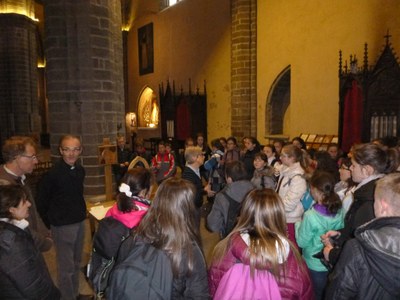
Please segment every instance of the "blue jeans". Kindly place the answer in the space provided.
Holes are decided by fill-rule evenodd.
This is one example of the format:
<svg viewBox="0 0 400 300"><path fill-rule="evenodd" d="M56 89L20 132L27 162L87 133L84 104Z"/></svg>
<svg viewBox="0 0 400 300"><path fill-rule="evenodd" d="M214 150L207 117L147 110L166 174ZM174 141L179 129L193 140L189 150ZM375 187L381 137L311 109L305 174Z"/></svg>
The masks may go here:
<svg viewBox="0 0 400 300"><path fill-rule="evenodd" d="M310 269L311 280L312 280L315 295L315 299L318 300L322 300L324 295L324 291L327 283L328 271L315 271Z"/></svg>

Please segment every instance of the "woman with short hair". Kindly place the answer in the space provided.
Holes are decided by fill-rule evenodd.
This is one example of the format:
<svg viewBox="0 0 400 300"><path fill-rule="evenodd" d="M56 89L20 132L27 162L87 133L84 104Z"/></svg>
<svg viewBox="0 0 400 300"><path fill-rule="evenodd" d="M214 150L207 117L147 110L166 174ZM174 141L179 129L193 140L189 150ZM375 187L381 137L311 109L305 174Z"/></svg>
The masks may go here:
<svg viewBox="0 0 400 300"><path fill-rule="evenodd" d="M0 186L0 299L33 299L48 300L60 299L60 293L53 283L42 255L35 244L34 239L29 230L29 224L26 219L29 215L29 209L31 204L27 199L27 195L21 186L8 185L6 186Z"/></svg>

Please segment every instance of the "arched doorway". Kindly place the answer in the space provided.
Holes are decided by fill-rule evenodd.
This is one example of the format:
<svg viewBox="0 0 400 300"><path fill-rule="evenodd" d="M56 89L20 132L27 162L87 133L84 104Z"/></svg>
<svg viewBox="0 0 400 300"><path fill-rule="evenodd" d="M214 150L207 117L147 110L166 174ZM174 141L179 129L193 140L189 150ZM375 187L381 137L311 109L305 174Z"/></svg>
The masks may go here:
<svg viewBox="0 0 400 300"><path fill-rule="evenodd" d="M280 136L284 135L284 120L285 114L290 103L290 92L291 70L290 65L282 71L277 77L272 85L267 98L266 113L265 124L266 136Z"/></svg>

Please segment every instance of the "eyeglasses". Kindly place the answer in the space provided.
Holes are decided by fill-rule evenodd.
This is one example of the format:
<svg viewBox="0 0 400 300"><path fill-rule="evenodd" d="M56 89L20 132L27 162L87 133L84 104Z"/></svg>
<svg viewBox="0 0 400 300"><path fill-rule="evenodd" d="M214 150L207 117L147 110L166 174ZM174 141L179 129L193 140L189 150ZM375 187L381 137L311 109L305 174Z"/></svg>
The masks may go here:
<svg viewBox="0 0 400 300"><path fill-rule="evenodd" d="M62 151L66 153L79 152L80 152L82 148L78 147L76 148L61 148Z"/></svg>
<svg viewBox="0 0 400 300"><path fill-rule="evenodd" d="M38 160L38 157L35 155L28 155L22 154L19 156L23 157L33 160Z"/></svg>

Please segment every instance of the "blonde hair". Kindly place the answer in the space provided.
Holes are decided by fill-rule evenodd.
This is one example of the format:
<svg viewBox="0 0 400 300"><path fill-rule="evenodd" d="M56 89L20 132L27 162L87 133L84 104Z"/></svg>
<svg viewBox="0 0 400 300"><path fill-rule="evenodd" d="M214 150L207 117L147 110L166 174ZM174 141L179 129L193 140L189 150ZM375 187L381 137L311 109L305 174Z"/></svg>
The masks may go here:
<svg viewBox="0 0 400 300"><path fill-rule="evenodd" d="M393 173L386 175L377 181L375 192L375 198L384 198L389 204L393 211L396 216L400 216L400 173Z"/></svg>
<svg viewBox="0 0 400 300"><path fill-rule="evenodd" d="M299 148L292 144L287 144L289 145L285 145L282 149L281 154L287 155L289 157L293 157L295 161L295 162L299 162L302 168L305 169L307 168L308 164L306 158L307 153L306 151Z"/></svg>
<svg viewBox="0 0 400 300"><path fill-rule="evenodd" d="M193 164L198 156L202 154L202 150L200 147L196 146L190 146L185 149L185 154L184 154L186 162L189 164Z"/></svg>
<svg viewBox="0 0 400 300"><path fill-rule="evenodd" d="M231 233L215 247L213 254L213 261L221 262L230 245L231 239L234 234L248 233L250 237L250 244L246 253L246 257L250 263L251 274L254 274L255 269L259 269L263 270L268 269L274 276L279 277L283 266L280 262L281 255L286 252L283 240L288 243L296 258L301 261L300 255L296 249L287 237L287 230L285 213L283 203L278 194L271 189L258 189L250 192L244 201L238 223Z"/></svg>

